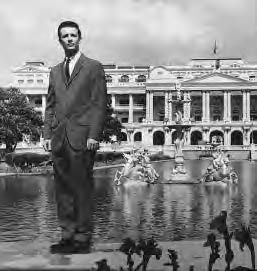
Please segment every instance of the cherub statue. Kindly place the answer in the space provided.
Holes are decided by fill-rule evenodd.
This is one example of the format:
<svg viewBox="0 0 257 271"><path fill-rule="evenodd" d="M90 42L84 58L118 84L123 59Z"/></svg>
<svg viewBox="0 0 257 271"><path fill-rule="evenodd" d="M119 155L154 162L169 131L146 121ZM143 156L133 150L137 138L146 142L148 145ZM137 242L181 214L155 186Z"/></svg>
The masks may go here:
<svg viewBox="0 0 257 271"><path fill-rule="evenodd" d="M176 118L175 122L178 124L178 123L182 123L182 116L183 118L181 111L177 110L179 111L175 112Z"/></svg>

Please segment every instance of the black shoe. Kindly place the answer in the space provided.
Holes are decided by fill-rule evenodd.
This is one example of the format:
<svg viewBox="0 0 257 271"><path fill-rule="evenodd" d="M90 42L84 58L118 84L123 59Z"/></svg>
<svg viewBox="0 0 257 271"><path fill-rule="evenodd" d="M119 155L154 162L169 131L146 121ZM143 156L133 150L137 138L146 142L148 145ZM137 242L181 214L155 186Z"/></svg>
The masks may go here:
<svg viewBox="0 0 257 271"><path fill-rule="evenodd" d="M59 243L54 244L50 246L50 252L54 254L60 253L61 254L70 254L74 250L74 246L73 241L72 239L61 239Z"/></svg>
<svg viewBox="0 0 257 271"><path fill-rule="evenodd" d="M74 250L73 253L76 254L87 254L91 252L91 243L87 241L88 242L83 242L74 240L73 242L73 246Z"/></svg>
<svg viewBox="0 0 257 271"><path fill-rule="evenodd" d="M84 242L76 241L72 239L62 239L59 243L51 245L50 250L51 253L54 254L87 254L91 252L91 244L88 242Z"/></svg>

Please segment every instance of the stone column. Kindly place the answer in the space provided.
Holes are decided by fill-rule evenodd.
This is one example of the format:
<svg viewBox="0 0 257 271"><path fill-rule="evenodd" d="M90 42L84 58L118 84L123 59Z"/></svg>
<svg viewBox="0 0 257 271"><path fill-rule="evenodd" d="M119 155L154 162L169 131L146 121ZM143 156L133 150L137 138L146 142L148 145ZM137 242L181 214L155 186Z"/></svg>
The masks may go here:
<svg viewBox="0 0 257 271"><path fill-rule="evenodd" d="M168 119L169 117L169 122L171 122L173 118L172 113L172 92L169 92L169 101L168 106L169 104L169 114Z"/></svg>
<svg viewBox="0 0 257 271"><path fill-rule="evenodd" d="M153 92L150 92L150 97L149 101L150 109L149 119L152 123L153 121Z"/></svg>
<svg viewBox="0 0 257 271"><path fill-rule="evenodd" d="M207 90L206 95L206 121L209 122L210 120L210 94Z"/></svg>
<svg viewBox="0 0 257 271"><path fill-rule="evenodd" d="M190 98L190 94L191 93L187 92L185 97L186 101L185 105L186 104L185 118L187 122L188 120L189 122L190 118L191 102Z"/></svg>
<svg viewBox="0 0 257 271"><path fill-rule="evenodd" d="M132 94L129 94L129 116L128 123L133 123L133 98Z"/></svg>
<svg viewBox="0 0 257 271"><path fill-rule="evenodd" d="M188 111L188 120L192 119L191 118L191 101L190 94L188 91L188 97L187 95L188 101L187 109Z"/></svg>
<svg viewBox="0 0 257 271"><path fill-rule="evenodd" d="M202 117L202 121L205 122L206 120L206 92L204 91L202 91L202 113L203 111L202 115L203 113Z"/></svg>
<svg viewBox="0 0 257 271"><path fill-rule="evenodd" d="M111 94L111 105L114 110L116 103L116 99L114 98L116 98L114 94Z"/></svg>
<svg viewBox="0 0 257 271"><path fill-rule="evenodd" d="M225 146L230 145L230 141L229 134L230 127L224 127L224 144Z"/></svg>
<svg viewBox="0 0 257 271"><path fill-rule="evenodd" d="M244 127L243 130L243 145L250 145L250 127Z"/></svg>
<svg viewBox="0 0 257 271"><path fill-rule="evenodd" d="M169 128L165 128L165 145L171 145L172 140L171 139L171 132Z"/></svg>
<svg viewBox="0 0 257 271"><path fill-rule="evenodd" d="M188 130L185 130L184 138L185 140L185 145L189 145L190 141L190 130L186 129Z"/></svg>
<svg viewBox="0 0 257 271"><path fill-rule="evenodd" d="M247 94L246 96L246 92L244 89L242 93L243 97L243 121L246 121L247 119L247 111L246 98Z"/></svg>
<svg viewBox="0 0 257 271"><path fill-rule="evenodd" d="M250 122L250 92L248 89L246 92L246 121Z"/></svg>
<svg viewBox="0 0 257 271"><path fill-rule="evenodd" d="M203 127L203 140L207 142L209 142L209 136L208 138L209 133L208 135L209 129L208 127Z"/></svg>
<svg viewBox="0 0 257 271"><path fill-rule="evenodd" d="M127 133L128 141L127 139L128 143L129 143L133 144L134 142L133 131L134 133L133 129L127 129Z"/></svg>
<svg viewBox="0 0 257 271"><path fill-rule="evenodd" d="M227 106L228 102L227 103L228 97L227 91L224 91L224 113L223 120L226 121L228 120L228 110Z"/></svg>
<svg viewBox="0 0 257 271"><path fill-rule="evenodd" d="M228 105L227 109L228 107L227 111L228 115L227 114L227 119L230 123L231 119L231 91L228 91L228 95L227 93L228 97Z"/></svg>
<svg viewBox="0 0 257 271"><path fill-rule="evenodd" d="M43 120L45 118L45 114L46 104L46 95L42 95L42 114Z"/></svg>
<svg viewBox="0 0 257 271"><path fill-rule="evenodd" d="M227 145L230 146L231 144L231 130L228 130L227 133Z"/></svg>
<svg viewBox="0 0 257 271"><path fill-rule="evenodd" d="M169 93L167 92L165 92L165 118L166 120L169 119L169 101L168 103L169 99Z"/></svg>
<svg viewBox="0 0 257 271"><path fill-rule="evenodd" d="M184 95L184 99L185 101L183 105L184 116L184 120L187 121L191 120L190 119L190 97L189 92L186 92Z"/></svg>
<svg viewBox="0 0 257 271"><path fill-rule="evenodd" d="M150 93L148 90L146 93L146 120L149 121L150 119Z"/></svg>

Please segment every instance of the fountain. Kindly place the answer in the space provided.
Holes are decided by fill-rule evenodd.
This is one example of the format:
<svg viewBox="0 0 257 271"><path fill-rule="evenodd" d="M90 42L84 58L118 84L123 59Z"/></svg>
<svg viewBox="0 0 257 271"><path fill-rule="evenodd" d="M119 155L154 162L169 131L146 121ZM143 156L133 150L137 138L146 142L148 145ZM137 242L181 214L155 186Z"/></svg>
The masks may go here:
<svg viewBox="0 0 257 271"><path fill-rule="evenodd" d="M224 185L233 184L237 184L238 182L238 176L235 170L231 165L229 157L229 155L224 152L219 144L215 145L214 144L213 159L211 163L207 168L205 174L201 177L200 181L203 183L208 184L220 184Z"/></svg>
<svg viewBox="0 0 257 271"><path fill-rule="evenodd" d="M189 129L192 126L183 120L183 116L180 110L177 110L176 114L175 112L176 117L175 124L171 125L167 125L169 129L175 129L177 134L177 137L174 142L175 148L175 154L174 156L175 160L175 164L170 176L168 183L173 183L180 184L190 183L194 184L195 183L199 183L199 181L197 180L193 180L189 175L186 170L184 163L183 146L184 146L185 136L185 131ZM182 109L184 104L184 103L190 101L183 95L182 99L182 96L180 84L176 84L177 95L177 99L175 100L170 100L171 103L176 105L177 108L182 106Z"/></svg>
<svg viewBox="0 0 257 271"><path fill-rule="evenodd" d="M115 174L114 180L114 184L118 186L122 185L123 186L134 186L152 184L156 183L156 182L159 177L159 175L152 166L150 159L150 153L145 149L133 149L130 154L127 153L123 153L123 157L125 158L125 163L121 170L117 170Z"/></svg>

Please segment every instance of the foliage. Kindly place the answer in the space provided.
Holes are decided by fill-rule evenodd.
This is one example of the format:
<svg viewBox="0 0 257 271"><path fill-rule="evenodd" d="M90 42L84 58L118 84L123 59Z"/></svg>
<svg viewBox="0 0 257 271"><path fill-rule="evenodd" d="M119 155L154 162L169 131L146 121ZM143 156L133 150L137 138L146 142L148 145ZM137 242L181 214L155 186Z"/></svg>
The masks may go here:
<svg viewBox="0 0 257 271"><path fill-rule="evenodd" d="M251 253L252 270L255 270L255 253L253 241L251 235L250 228L245 226L241 225L241 229L236 229L234 233L233 232L229 233L228 227L226 222L227 216L227 211L221 211L220 214L213 219L210 224L210 229L215 229L222 234L225 242L226 253L225 254L225 260L227 265L225 270L230 270L230 264L234 258L234 254L231 248L231 239L234 234L235 240L239 242L240 249L243 251L244 245L248 247ZM208 235L207 242L203 245L207 246L211 246L212 251L210 255L209 264L209 270L212 270L212 266L216 259L220 257L219 252L219 248L220 244L216 241L216 237L213 233ZM233 270L250 270L247 268L243 267L239 266Z"/></svg>
<svg viewBox="0 0 257 271"><path fill-rule="evenodd" d="M243 252L244 245L246 245L249 249L251 254L252 268L254 271L255 269L255 252L253 242L251 235L251 233L250 228L243 225L241 225L241 229L240 230L238 229L236 230L234 236L235 234L235 238L240 244L240 248Z"/></svg>
<svg viewBox="0 0 257 271"><path fill-rule="evenodd" d="M31 152L27 152L23 153L10 153L6 154L5 158L5 162L9 165L12 166L17 169L18 166L22 171L27 171L33 167L34 166L38 167L41 166L45 166L48 164L46 163L51 164L51 158L50 154L42 154Z"/></svg>
<svg viewBox="0 0 257 271"><path fill-rule="evenodd" d="M211 271L214 264L217 259L220 258L219 252L220 252L219 246L220 248L220 242L216 241L216 237L215 234L211 233L207 235L207 240L204 244L204 247L211 247L211 253L209 259L209 261L208 270Z"/></svg>
<svg viewBox="0 0 257 271"><path fill-rule="evenodd" d="M171 249L168 249L168 255L170 262L164 264L165 266L169 266L169 265L173 267L173 271L177 271L179 267L178 261L176 260L178 260L178 256L176 251Z"/></svg>
<svg viewBox="0 0 257 271"><path fill-rule="evenodd" d="M111 270L108 264L107 265L107 261L106 259L102 259L102 260L96 262L97 266L97 271L109 271Z"/></svg>
<svg viewBox="0 0 257 271"><path fill-rule="evenodd" d="M42 117L35 111L29 103L25 96L19 90L15 88L10 88L5 90L5 97L1 97L0 106L0 143L6 144L6 153L14 151L18 142L22 140L24 135L29 136L31 141L37 141L40 136L41 130L43 123Z"/></svg>
<svg viewBox="0 0 257 271"><path fill-rule="evenodd" d="M124 153L120 152L115 152L111 151L111 152L108 151L104 152L98 151L96 154L95 161L98 162L103 162L107 164L109 162L113 162L117 160L123 160L123 156L122 154Z"/></svg>
<svg viewBox="0 0 257 271"><path fill-rule="evenodd" d="M227 264L226 270L230 270L230 265L234 257L234 254L231 248L231 240L233 235L233 231L232 233L229 233L228 228L226 222L227 216L227 212L225 211L221 211L221 213L211 221L210 225L210 229L216 229L219 233L223 234L223 236L225 243L226 252L225 256L225 260Z"/></svg>
<svg viewBox="0 0 257 271"><path fill-rule="evenodd" d="M105 122L103 132L100 141L105 142L112 142L114 137L118 142L120 142L122 138L122 134L121 130L123 127L121 123L116 116L112 107L111 106L111 102L109 98L107 105L107 110Z"/></svg>
<svg viewBox="0 0 257 271"><path fill-rule="evenodd" d="M162 255L162 251L158 246L158 245L154 239L152 238L146 241L142 239L139 240L138 243L129 238L126 238L121 246L119 250L127 255L127 261L128 269L129 271L133 271L134 259L133 261L132 256L134 253L140 256L142 256L142 259L140 263L136 266L134 270L139 271L142 267L142 271L146 271L147 266L151 257L155 256L158 261L161 257Z"/></svg>

